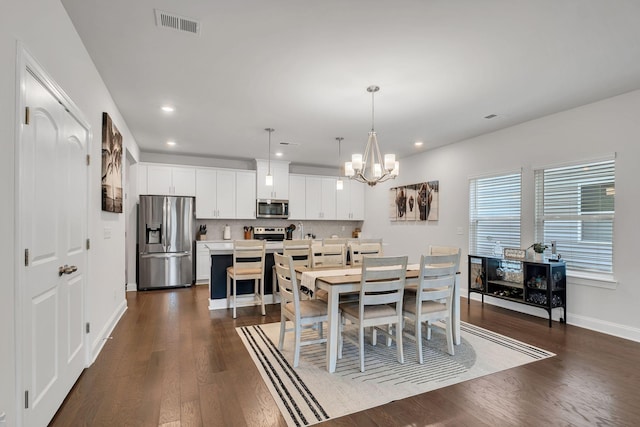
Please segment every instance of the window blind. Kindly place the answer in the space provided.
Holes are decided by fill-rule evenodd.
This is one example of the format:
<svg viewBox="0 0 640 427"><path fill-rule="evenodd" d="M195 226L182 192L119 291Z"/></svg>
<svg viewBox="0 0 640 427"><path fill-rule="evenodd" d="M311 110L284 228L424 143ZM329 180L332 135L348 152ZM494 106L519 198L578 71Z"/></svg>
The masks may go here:
<svg viewBox="0 0 640 427"><path fill-rule="evenodd" d="M601 273L613 273L613 229L615 209L615 160L604 161L554 168L535 170L535 197L536 201L535 228L536 241L543 242L549 246L555 241L558 252L566 262L568 270Z"/></svg>
<svg viewBox="0 0 640 427"><path fill-rule="evenodd" d="M516 173L483 178L475 178L470 180L470 200L469 253L480 255L493 255L493 250L497 241L503 247L520 248L521 199L521 173Z"/></svg>

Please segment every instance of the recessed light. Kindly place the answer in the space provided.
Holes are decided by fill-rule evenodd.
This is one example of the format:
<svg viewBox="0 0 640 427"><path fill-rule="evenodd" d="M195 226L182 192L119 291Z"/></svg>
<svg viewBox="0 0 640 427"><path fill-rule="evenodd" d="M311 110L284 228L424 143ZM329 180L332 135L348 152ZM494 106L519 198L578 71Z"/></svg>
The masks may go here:
<svg viewBox="0 0 640 427"><path fill-rule="evenodd" d="M415 143L414 141L414 145L415 147L419 147L423 146L423 142L421 141L416 141Z"/></svg>
<svg viewBox="0 0 640 427"><path fill-rule="evenodd" d="M498 116L496 115L498 114L490 114L486 116L483 117L486 119L492 119Z"/></svg>
<svg viewBox="0 0 640 427"><path fill-rule="evenodd" d="M167 144L169 146L175 146L176 144L176 142L174 141L167 141L166 145Z"/></svg>
<svg viewBox="0 0 640 427"><path fill-rule="evenodd" d="M175 111L175 108L172 106L168 105L165 105L160 108L165 112L170 113Z"/></svg>
<svg viewBox="0 0 640 427"><path fill-rule="evenodd" d="M277 152L274 154L278 157L282 157L283 155L283 153L281 152Z"/></svg>

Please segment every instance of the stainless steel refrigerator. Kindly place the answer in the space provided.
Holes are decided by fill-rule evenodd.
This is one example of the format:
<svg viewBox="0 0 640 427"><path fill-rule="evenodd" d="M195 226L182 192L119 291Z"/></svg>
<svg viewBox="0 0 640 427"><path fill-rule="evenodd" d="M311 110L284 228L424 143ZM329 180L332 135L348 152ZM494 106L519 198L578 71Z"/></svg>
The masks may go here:
<svg viewBox="0 0 640 427"><path fill-rule="evenodd" d="M194 281L194 260L193 253L195 232L194 231L194 198L190 197L140 195L138 226L138 275L137 286L139 290L191 286Z"/></svg>

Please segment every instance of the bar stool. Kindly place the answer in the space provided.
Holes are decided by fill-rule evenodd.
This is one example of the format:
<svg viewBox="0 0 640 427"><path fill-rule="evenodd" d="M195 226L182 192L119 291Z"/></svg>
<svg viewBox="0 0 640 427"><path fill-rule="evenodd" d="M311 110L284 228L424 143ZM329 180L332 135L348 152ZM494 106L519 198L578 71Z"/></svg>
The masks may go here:
<svg viewBox="0 0 640 427"><path fill-rule="evenodd" d="M233 259L233 265L227 268L227 302L228 308L230 303L231 289L231 283L233 280L233 318L236 319L237 297L237 280L254 280L254 305L261 305L262 316L266 315L264 301L264 281L265 259L265 241L261 240L234 240Z"/></svg>

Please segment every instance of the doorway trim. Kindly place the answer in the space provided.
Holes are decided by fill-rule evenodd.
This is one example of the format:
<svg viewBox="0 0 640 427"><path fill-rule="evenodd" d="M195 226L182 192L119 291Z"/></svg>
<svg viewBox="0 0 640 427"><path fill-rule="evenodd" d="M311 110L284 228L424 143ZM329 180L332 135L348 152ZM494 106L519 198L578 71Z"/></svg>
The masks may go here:
<svg viewBox="0 0 640 427"><path fill-rule="evenodd" d="M22 292L25 280L23 256L24 252L21 213L21 202L20 195L23 188L22 172L21 168L22 162L20 146L24 136L22 125L25 121L26 111L26 81L28 73L34 76L68 111L87 132L87 153L91 153L93 137L91 126L80 109L46 71L44 67L31 55L26 47L22 42L18 41L16 48L16 100L15 123L14 160L14 228L15 232L14 293L14 326L15 348L15 367L16 425L23 425L24 397L25 385L23 379L23 348L24 344L22 335L23 323L21 315L24 303ZM88 294L90 278L89 250L85 250L86 284L82 302L83 322L87 320ZM85 211L86 215L87 233L86 239L90 237L91 223L90 207L91 203L91 169L86 172L88 180ZM87 334L83 334L84 355L83 356L85 369L89 364L90 352Z"/></svg>

